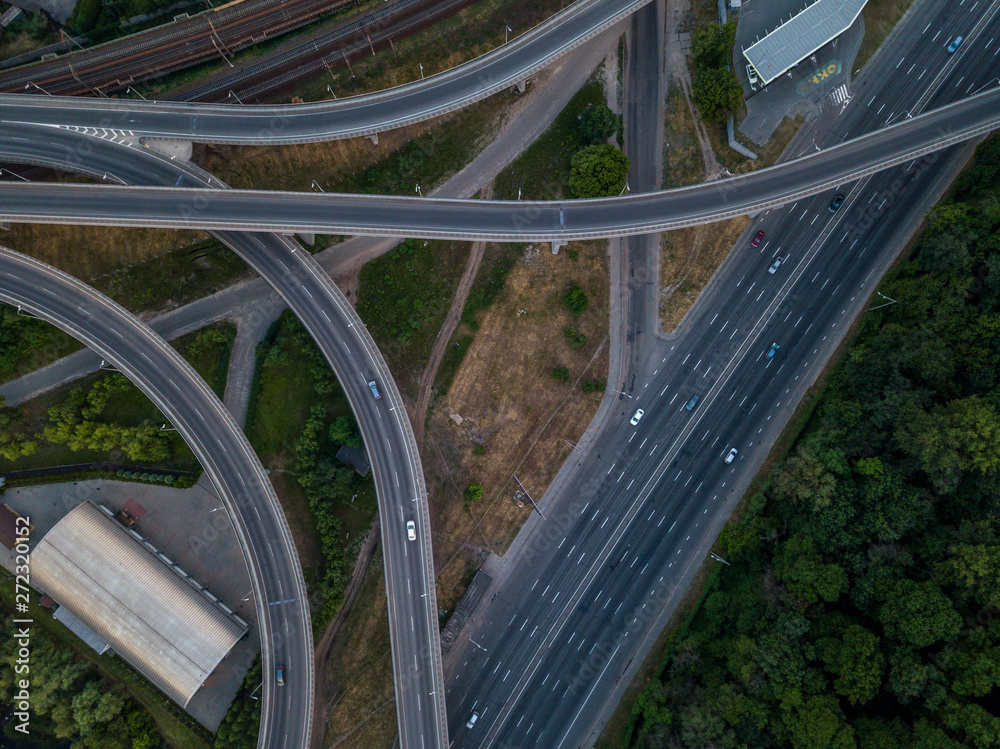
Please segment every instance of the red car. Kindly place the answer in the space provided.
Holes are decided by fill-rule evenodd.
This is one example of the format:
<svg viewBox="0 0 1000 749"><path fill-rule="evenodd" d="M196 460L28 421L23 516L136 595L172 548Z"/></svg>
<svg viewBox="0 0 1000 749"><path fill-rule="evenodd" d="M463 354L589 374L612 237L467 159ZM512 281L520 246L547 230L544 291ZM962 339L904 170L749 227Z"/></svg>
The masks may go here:
<svg viewBox="0 0 1000 749"><path fill-rule="evenodd" d="M763 231L758 231L751 243L755 247L759 246L760 243L765 235Z"/></svg>

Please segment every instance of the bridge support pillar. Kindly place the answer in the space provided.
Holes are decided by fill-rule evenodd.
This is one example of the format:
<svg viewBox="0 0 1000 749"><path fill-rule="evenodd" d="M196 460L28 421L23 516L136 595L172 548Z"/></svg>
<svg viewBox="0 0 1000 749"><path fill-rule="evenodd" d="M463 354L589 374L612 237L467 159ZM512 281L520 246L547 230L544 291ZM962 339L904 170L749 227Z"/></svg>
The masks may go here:
<svg viewBox="0 0 1000 749"><path fill-rule="evenodd" d="M515 86L518 93L524 94L526 90L527 79L523 79L525 80L518 81Z"/></svg>
<svg viewBox="0 0 1000 749"><path fill-rule="evenodd" d="M378 133L375 133L371 135L370 134L369 138L373 144L377 146L379 143Z"/></svg>
<svg viewBox="0 0 1000 749"><path fill-rule="evenodd" d="M551 250L553 255L558 255L559 249L562 247L567 246L568 242L557 240L551 241Z"/></svg>

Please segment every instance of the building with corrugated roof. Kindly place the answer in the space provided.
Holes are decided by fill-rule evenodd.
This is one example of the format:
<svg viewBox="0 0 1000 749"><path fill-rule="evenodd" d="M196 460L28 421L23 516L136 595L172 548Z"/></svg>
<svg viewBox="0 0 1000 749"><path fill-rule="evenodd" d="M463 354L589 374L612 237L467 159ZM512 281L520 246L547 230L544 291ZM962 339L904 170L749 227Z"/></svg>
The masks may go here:
<svg viewBox="0 0 1000 749"><path fill-rule="evenodd" d="M73 509L42 538L32 552L32 583L44 592L179 705L185 706L248 629L247 624L135 532L123 528L106 510L89 501Z"/></svg>
<svg viewBox="0 0 1000 749"><path fill-rule="evenodd" d="M749 47L743 50L743 55L754 68L763 85L767 85L846 31L858 17L868 0L816 0L813 3Z"/></svg>

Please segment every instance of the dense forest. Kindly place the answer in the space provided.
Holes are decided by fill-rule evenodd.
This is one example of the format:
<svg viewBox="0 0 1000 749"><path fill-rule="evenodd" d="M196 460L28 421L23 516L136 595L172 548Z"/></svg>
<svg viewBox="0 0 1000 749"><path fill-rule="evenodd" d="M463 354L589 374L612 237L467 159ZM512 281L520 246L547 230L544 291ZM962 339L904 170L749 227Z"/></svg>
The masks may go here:
<svg viewBox="0 0 1000 749"><path fill-rule="evenodd" d="M635 702L625 744L637 747L793 747L797 749L947 749L1000 747L1000 400L1000 136L984 141L950 196L931 212L914 251L879 288L897 302L863 315L856 338L831 373L808 422L790 452L747 503L744 516L719 538L731 565L717 570L699 607L671 637L659 672Z"/></svg>
<svg viewBox="0 0 1000 749"><path fill-rule="evenodd" d="M31 627L30 654L30 737L40 741L68 741L72 749L156 749L163 744L151 717L131 700L120 686L112 684L97 676L88 663L63 644L59 643L40 627ZM11 705L18 690L17 681L26 677L16 674L19 644L13 636L5 636L0 642L0 704ZM5 632L15 633L16 625L6 616L2 622ZM6 724L6 730L11 731L16 720Z"/></svg>

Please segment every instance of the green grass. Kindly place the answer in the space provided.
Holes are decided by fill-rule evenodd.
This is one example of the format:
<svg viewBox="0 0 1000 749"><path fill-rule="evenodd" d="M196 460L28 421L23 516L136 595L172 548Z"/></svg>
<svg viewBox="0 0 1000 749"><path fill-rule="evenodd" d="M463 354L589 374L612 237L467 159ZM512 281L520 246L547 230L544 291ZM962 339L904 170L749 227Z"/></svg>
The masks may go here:
<svg viewBox="0 0 1000 749"><path fill-rule="evenodd" d="M119 658L109 654L100 656L64 626L54 620L50 612L37 605L37 594L33 592L28 616L34 621L34 627L40 628L50 639L67 647L89 662L101 676L121 684L132 698L141 705L153 718L162 737L175 749L211 749L211 735L167 698L154 686ZM6 616L14 613L13 582L5 570L1 576L0 611Z"/></svg>
<svg viewBox="0 0 1000 749"><path fill-rule="evenodd" d="M367 263L361 271L357 309L391 366L398 383L405 389L417 382L450 307L468 255L469 243L410 239L389 253Z"/></svg>
<svg viewBox="0 0 1000 749"><path fill-rule="evenodd" d="M171 344L192 364L195 369L220 395L224 388L235 327L224 321L202 330L216 330L222 332L228 342L205 349L196 356L191 356L191 348L201 331L196 331L178 339ZM64 444L51 443L39 437L39 450L34 455L10 462L0 458L0 469L21 470L54 466L109 461L107 451L93 450L72 451ZM147 419L166 424L166 419L147 397L137 388L133 386L110 398L98 421L136 427ZM109 376L108 372L100 372L66 385L27 402L22 405L27 424L36 432L40 432L47 422L49 408L66 400L71 390L81 386L86 392L98 381ZM172 457L164 464L152 464L148 467L165 467L183 470L197 470L198 464L193 454L177 433L172 433ZM112 462L123 462L123 458Z"/></svg>
<svg viewBox="0 0 1000 749"><path fill-rule="evenodd" d="M133 312L137 312L161 307L169 301L179 305L207 296L232 283L242 276L250 276L249 270L242 260L215 239L207 239L185 247L176 249L136 264L118 270L93 282L94 287Z"/></svg>
<svg viewBox="0 0 1000 749"><path fill-rule="evenodd" d="M590 79L571 99L549 128L520 156L499 174L494 183L494 199L516 199L521 188L521 198L527 200L545 200L562 198L568 194L568 181L572 156L580 148L586 144L579 131L579 116L588 108L605 103L603 87L596 75Z"/></svg>

